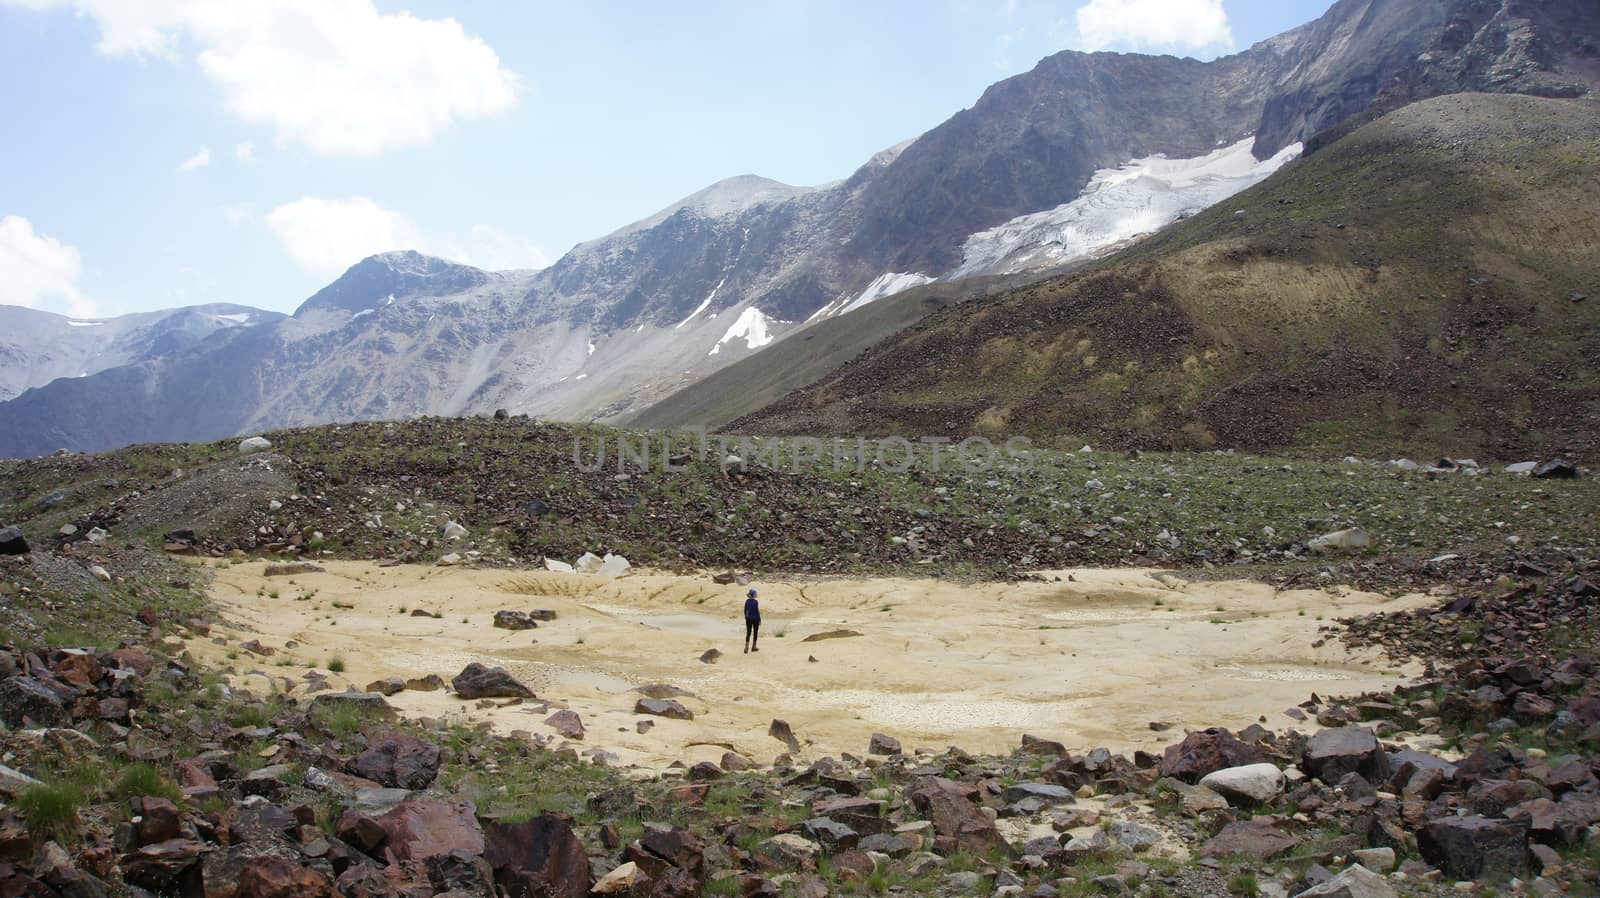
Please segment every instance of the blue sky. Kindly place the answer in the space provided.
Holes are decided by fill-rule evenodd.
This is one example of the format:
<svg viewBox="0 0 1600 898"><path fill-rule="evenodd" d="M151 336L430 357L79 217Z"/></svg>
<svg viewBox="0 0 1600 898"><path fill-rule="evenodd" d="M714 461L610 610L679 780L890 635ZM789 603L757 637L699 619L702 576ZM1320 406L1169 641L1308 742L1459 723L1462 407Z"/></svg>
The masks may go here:
<svg viewBox="0 0 1600 898"><path fill-rule="evenodd" d="M1210 59L1320 16L1325 0L916 0L665 3L307 0L0 0L0 114L9 136L0 143L0 301L88 317L219 300L287 311L370 251L412 247L486 267L535 267L723 177L750 172L800 185L844 178L874 152L927 130L973 102L988 84L1029 69L1043 56L1068 48L1170 52Z"/></svg>

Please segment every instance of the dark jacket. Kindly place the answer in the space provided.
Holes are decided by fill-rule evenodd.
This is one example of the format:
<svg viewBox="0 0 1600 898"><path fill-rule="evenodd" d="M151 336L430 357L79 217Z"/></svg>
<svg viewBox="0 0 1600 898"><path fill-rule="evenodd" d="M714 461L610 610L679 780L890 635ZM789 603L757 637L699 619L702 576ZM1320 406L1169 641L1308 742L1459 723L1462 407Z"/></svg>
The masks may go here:
<svg viewBox="0 0 1600 898"><path fill-rule="evenodd" d="M744 606L744 613L746 621L760 621L761 617L759 603L757 599L753 597L747 599Z"/></svg>

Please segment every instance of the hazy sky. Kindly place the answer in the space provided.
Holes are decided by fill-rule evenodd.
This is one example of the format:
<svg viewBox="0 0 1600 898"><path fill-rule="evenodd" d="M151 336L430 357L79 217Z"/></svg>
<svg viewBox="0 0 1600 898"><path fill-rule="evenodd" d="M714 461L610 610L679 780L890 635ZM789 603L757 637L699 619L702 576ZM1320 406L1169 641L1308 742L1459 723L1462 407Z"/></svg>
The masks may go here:
<svg viewBox="0 0 1600 898"><path fill-rule="evenodd" d="M359 258L386 249L414 248L489 268L545 266L577 242L604 235L722 177L752 172L797 185L844 178L876 151L924 132L975 101L985 87L1061 49L1142 50L1211 59L1321 15L1326 0L796 0L788 2L576 2L302 0L0 0L0 272L0 301L88 317L202 302L229 301L288 311Z"/></svg>

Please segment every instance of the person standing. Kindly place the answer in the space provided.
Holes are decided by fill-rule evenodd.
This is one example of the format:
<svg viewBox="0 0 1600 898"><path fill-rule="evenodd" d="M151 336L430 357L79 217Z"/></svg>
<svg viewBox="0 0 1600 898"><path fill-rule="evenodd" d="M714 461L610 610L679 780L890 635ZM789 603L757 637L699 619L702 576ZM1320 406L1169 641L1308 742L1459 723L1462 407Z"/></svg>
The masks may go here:
<svg viewBox="0 0 1600 898"><path fill-rule="evenodd" d="M745 628L745 653L758 651L757 642L761 620L760 608L757 590L752 588L748 592L744 606Z"/></svg>

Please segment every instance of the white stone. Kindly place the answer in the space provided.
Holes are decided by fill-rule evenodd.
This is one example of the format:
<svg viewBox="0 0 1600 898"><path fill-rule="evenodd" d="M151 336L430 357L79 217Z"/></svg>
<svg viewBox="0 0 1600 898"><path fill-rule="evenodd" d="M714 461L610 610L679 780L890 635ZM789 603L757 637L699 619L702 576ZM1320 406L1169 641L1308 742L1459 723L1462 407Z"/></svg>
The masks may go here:
<svg viewBox="0 0 1600 898"><path fill-rule="evenodd" d="M272 443L264 437L254 436L241 441L238 446L238 450L240 454L251 454L270 450L272 447Z"/></svg>
<svg viewBox="0 0 1600 898"><path fill-rule="evenodd" d="M1295 898L1396 898L1397 894L1384 877L1357 864L1346 869L1332 879L1299 893Z"/></svg>
<svg viewBox="0 0 1600 898"><path fill-rule="evenodd" d="M590 552L586 552L579 557L573 565L577 572L584 573L595 573L599 571L604 562L602 558Z"/></svg>
<svg viewBox="0 0 1600 898"><path fill-rule="evenodd" d="M91 574L98 580L102 582L110 582L112 578L108 571L102 565L91 565L88 569Z"/></svg>
<svg viewBox="0 0 1600 898"><path fill-rule="evenodd" d="M1361 866L1380 873L1385 873L1394 869L1397 861L1396 853L1392 847L1383 846L1373 848L1359 849L1352 852L1352 858Z"/></svg>
<svg viewBox="0 0 1600 898"><path fill-rule="evenodd" d="M608 553L604 558L597 572L601 576L620 577L628 575L631 570L631 565L624 556Z"/></svg>
<svg viewBox="0 0 1600 898"><path fill-rule="evenodd" d="M441 557L437 563L438 566L451 566L458 565L462 562L462 558L459 554L451 552Z"/></svg>
<svg viewBox="0 0 1600 898"><path fill-rule="evenodd" d="M572 564L552 558L544 557L544 565L548 571L562 573L574 573L574 568Z"/></svg>
<svg viewBox="0 0 1600 898"><path fill-rule="evenodd" d="M1526 461L1507 465L1504 469L1505 472L1511 474L1526 475L1531 473L1538 463L1534 461Z"/></svg>
<svg viewBox="0 0 1600 898"><path fill-rule="evenodd" d="M1307 546L1311 551L1321 554L1340 552L1354 552L1364 550L1372 545L1372 537L1368 532L1358 526L1325 534L1308 541Z"/></svg>
<svg viewBox="0 0 1600 898"><path fill-rule="evenodd" d="M1219 770L1202 778L1200 784L1218 793L1236 805L1266 803L1281 794L1285 785L1285 777L1276 765L1269 763L1258 763Z"/></svg>
<svg viewBox="0 0 1600 898"><path fill-rule="evenodd" d="M108 531L98 527L94 527L87 533L87 539L93 544L102 544L108 539L110 535Z"/></svg>
<svg viewBox="0 0 1600 898"><path fill-rule="evenodd" d="M650 878L633 862L629 861L618 866L600 878L590 890L593 894L606 895L632 892L635 886L647 884Z"/></svg>
<svg viewBox="0 0 1600 898"><path fill-rule="evenodd" d="M441 529L443 538L451 540L458 540L468 535L468 530L462 525L452 520L447 522Z"/></svg>

